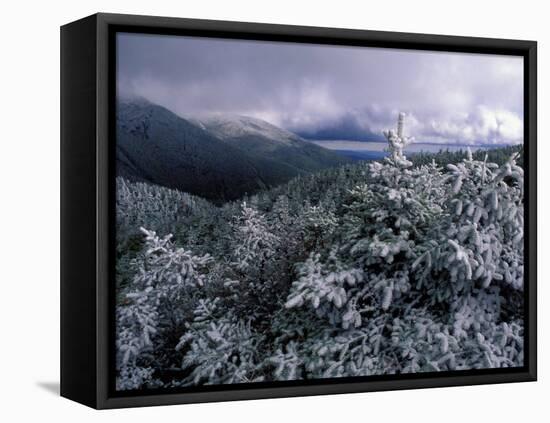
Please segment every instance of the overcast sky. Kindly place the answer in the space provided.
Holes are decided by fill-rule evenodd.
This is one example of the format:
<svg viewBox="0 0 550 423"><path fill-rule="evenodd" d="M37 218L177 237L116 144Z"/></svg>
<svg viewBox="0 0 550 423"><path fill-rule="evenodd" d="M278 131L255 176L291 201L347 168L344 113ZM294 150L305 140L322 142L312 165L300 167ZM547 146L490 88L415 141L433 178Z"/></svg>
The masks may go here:
<svg viewBox="0 0 550 423"><path fill-rule="evenodd" d="M254 116L311 138L376 139L382 130L394 126L398 111L407 113L406 132L420 141L459 143L520 143L523 137L523 61L521 57L372 48L214 39L160 35L118 34L117 77L119 96L142 96L183 116L193 116L211 113L227 113Z"/></svg>

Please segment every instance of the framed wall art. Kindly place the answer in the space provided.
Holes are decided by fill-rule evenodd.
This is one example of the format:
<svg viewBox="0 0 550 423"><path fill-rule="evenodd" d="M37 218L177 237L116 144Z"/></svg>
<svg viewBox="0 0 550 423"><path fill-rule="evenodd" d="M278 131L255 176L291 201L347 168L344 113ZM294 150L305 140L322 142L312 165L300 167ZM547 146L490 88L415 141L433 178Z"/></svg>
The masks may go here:
<svg viewBox="0 0 550 423"><path fill-rule="evenodd" d="M434 387L536 380L536 42L106 14L97 14L61 27L61 395L92 407L105 408Z"/></svg>

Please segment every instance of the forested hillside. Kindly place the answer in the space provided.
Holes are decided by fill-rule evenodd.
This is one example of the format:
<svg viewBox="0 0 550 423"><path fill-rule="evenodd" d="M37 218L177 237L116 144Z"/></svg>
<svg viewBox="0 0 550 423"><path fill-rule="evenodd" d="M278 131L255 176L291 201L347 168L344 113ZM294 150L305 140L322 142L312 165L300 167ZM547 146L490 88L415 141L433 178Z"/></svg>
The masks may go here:
<svg viewBox="0 0 550 423"><path fill-rule="evenodd" d="M289 380L523 366L523 230L524 224L522 150L457 155L439 154L405 158L401 136L393 132L387 133L392 156L380 162L358 162L297 177L282 185L218 206L199 197L154 185L117 178L117 390Z"/></svg>
<svg viewBox="0 0 550 423"><path fill-rule="evenodd" d="M473 159L483 161L487 156L487 162L494 163L501 165L505 163L514 153L518 153L516 163L523 168L523 145L516 145L494 148L484 149L480 149L472 153ZM468 153L466 147L464 150L452 151L442 149L439 153L424 153L424 152L412 154L410 157L411 162L416 166L429 164L434 161L441 166L445 166L448 164L453 164L461 161L467 157Z"/></svg>
<svg viewBox="0 0 550 423"><path fill-rule="evenodd" d="M288 181L297 175L304 175L348 162L349 160L331 151L308 142L295 135L260 120L246 117L219 118L202 122L195 119L187 119L177 115L163 107L140 98L136 99L122 99L117 102L117 118L116 169L117 175L134 182L146 182L198 195L219 204L261 191Z"/></svg>

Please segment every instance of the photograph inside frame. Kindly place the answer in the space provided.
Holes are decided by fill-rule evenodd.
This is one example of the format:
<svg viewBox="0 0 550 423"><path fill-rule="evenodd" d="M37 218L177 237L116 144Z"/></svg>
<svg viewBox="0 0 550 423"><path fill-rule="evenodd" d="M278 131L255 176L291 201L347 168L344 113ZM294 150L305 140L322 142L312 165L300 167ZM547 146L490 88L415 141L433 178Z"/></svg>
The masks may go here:
<svg viewBox="0 0 550 423"><path fill-rule="evenodd" d="M425 373L524 367L524 64L522 56L481 54L145 34L120 32L116 36L116 241L115 313L116 391L123 392L151 389Z"/></svg>

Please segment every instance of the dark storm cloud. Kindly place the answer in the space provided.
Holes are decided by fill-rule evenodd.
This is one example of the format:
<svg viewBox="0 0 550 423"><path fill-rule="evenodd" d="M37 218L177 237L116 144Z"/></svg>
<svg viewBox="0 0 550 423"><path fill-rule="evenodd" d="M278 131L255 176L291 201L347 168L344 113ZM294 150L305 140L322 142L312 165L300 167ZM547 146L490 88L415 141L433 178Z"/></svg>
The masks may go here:
<svg viewBox="0 0 550 423"><path fill-rule="evenodd" d="M164 106L181 115L198 115L208 113L230 113L256 116L299 133L314 136L368 138L393 125L398 110L409 113L408 130L419 139L444 142L520 142L522 137L523 91L523 67L521 58L500 56L457 54L369 48L312 45L149 35L121 34L118 39L118 84L121 95L139 95Z"/></svg>

